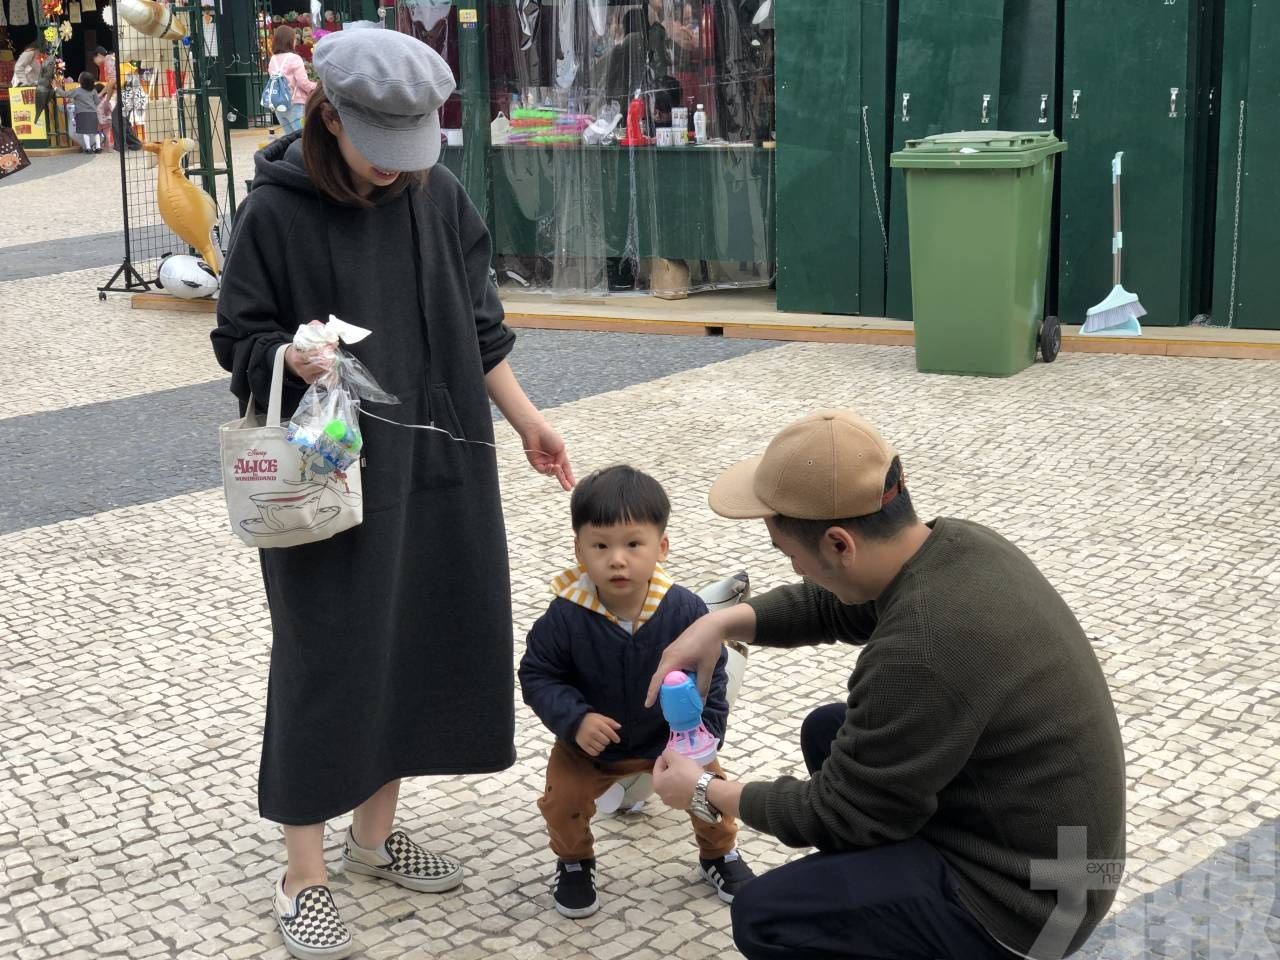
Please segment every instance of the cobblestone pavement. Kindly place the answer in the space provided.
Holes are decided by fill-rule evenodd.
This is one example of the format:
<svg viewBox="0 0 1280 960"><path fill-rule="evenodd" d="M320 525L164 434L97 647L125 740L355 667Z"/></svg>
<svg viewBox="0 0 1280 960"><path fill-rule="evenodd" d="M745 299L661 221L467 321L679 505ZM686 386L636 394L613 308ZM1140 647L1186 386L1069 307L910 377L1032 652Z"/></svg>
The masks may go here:
<svg viewBox="0 0 1280 960"><path fill-rule="evenodd" d="M1075 609L1097 649L1119 713L1128 756L1130 859L1115 911L1085 951L1090 958L1277 957L1277 823L1280 819L1280 545L1270 528L1280 504L1280 363L1072 355L1004 381L917 376L909 349L799 344L731 356L694 355L696 340L653 338L638 372L618 363L581 393L544 393L580 472L623 459L654 472L673 496L671 572L691 586L746 568L758 590L792 579L760 524L723 521L705 507L706 490L721 468L761 448L778 427L817 405L852 405L880 424L903 454L921 514L965 516L992 525L1027 551ZM51 522L47 510L0 539L0 958L284 957L267 905L282 853L278 828L256 818L255 786L270 640L256 556L228 533L219 489L194 484L175 495L134 496ZM334 872L335 897L369 958L734 957L726 909L699 879L687 820L651 803L642 814L598 821L602 911L584 922L562 919L550 909L550 856L536 805L550 736L521 704L516 767L492 776L408 781L400 820L414 835L467 860L464 887L445 895L415 894ZM0 487L0 510L22 514L25 490L73 473L102 483L82 470L85 446L63 439L115 403L146 410L160 391L218 391L222 373L209 358L206 317L129 310L123 300L97 303L98 270L0 284L0 328L10 353L0 373L4 462L13 464L38 445L61 449L21 488ZM754 652L723 756L729 771L759 777L799 772L798 725L812 705L840 698L854 649ZM570 557L566 496L525 467L511 430L498 425L518 639L547 604L546 582ZM555 343L527 334L514 359L546 350L526 375L596 357L603 368L626 353L585 335L561 334ZM207 426L182 411L170 417L125 417L122 430L191 433L215 448ZM741 849L758 869L799 855L747 829ZM344 819L329 825L327 853L335 869ZM84 167L17 186L60 186ZM0 185L0 235L14 214ZM149 458L134 457L140 474L157 468Z"/></svg>

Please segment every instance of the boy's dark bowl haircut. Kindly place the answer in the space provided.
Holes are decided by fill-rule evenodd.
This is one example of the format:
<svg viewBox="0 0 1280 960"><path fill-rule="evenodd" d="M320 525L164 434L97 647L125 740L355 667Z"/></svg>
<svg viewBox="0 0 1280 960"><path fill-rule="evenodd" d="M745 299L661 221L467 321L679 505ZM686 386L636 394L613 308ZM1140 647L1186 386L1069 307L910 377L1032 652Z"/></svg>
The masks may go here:
<svg viewBox="0 0 1280 960"><path fill-rule="evenodd" d="M670 515L670 502L661 484L650 476L628 465L616 465L593 472L575 486L571 499L571 521L575 534L588 525L604 527L627 523L652 523L664 532Z"/></svg>

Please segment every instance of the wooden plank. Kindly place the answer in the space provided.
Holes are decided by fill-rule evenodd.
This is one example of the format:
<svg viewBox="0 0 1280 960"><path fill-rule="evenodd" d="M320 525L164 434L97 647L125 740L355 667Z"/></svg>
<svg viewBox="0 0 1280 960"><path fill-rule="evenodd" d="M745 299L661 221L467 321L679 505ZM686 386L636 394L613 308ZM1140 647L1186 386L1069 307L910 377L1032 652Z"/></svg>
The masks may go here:
<svg viewBox="0 0 1280 960"><path fill-rule="evenodd" d="M212 314L216 313L217 305L216 300L206 298L196 299L185 299L162 294L139 293L132 296L131 305L133 309L155 310Z"/></svg>

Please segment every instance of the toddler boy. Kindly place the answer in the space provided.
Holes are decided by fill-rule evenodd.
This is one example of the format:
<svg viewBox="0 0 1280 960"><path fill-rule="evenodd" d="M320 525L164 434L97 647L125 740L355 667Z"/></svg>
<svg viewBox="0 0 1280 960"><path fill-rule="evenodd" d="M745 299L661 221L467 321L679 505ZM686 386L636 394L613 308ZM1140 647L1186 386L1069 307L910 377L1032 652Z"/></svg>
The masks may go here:
<svg viewBox="0 0 1280 960"><path fill-rule="evenodd" d="M632 467L619 465L595 472L576 486L570 502L577 564L553 580L554 601L530 631L519 672L524 700L557 737L549 760L545 791L539 802L558 861L554 898L556 911L567 917L584 918L600 909L594 886L595 862L590 820L596 809L596 798L621 779L650 770L666 746L670 731L658 707L644 708L648 683L665 648L708 609L694 593L671 582L660 566L669 549L665 530L671 506L659 482ZM690 814L699 850L701 873L726 903L755 876L736 851L736 823L728 816L712 822ZM703 714L703 724L722 743L727 719L725 653L715 667ZM719 775L721 769L715 760L706 769Z"/></svg>

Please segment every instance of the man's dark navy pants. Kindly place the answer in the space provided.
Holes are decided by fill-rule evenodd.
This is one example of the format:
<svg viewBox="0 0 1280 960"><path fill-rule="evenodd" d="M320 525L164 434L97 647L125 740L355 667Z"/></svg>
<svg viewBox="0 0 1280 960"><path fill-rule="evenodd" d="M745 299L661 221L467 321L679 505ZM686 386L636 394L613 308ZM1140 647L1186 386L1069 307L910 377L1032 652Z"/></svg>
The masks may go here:
<svg viewBox="0 0 1280 960"><path fill-rule="evenodd" d="M955 880L941 855L929 844L919 839L839 854L815 854L764 873L746 886L734 899L731 912L735 944L748 960L772 960L776 958L839 958L876 960L1009 960L1016 956L997 944L958 900ZM802 753L811 774L820 768L845 717L845 704L832 704L813 711L804 722L801 734Z"/></svg>

